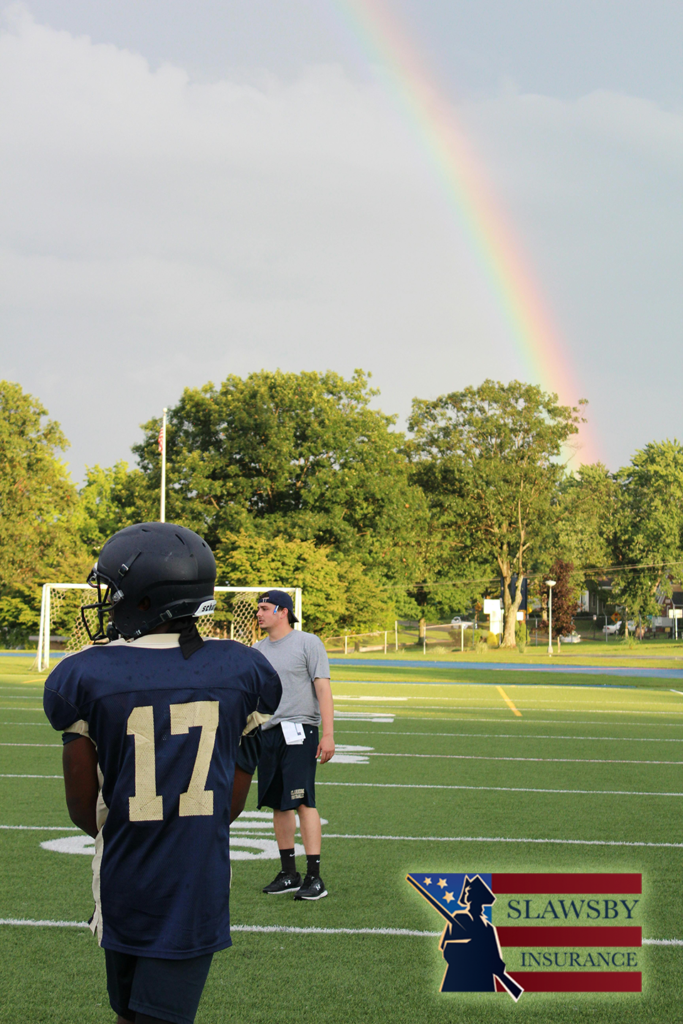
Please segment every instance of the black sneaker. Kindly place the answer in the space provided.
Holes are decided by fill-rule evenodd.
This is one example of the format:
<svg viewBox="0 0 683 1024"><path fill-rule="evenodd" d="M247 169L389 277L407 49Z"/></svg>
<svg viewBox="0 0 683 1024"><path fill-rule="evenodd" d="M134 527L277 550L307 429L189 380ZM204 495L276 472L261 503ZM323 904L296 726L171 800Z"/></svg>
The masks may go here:
<svg viewBox="0 0 683 1024"><path fill-rule="evenodd" d="M262 891L267 894L274 894L293 893L299 891L302 884L301 875L297 872L293 873L280 871L274 880L268 886L264 887Z"/></svg>
<svg viewBox="0 0 683 1024"><path fill-rule="evenodd" d="M297 900L318 900L328 895L327 891L323 882L319 876L306 875L303 884L299 889L297 894L294 898Z"/></svg>

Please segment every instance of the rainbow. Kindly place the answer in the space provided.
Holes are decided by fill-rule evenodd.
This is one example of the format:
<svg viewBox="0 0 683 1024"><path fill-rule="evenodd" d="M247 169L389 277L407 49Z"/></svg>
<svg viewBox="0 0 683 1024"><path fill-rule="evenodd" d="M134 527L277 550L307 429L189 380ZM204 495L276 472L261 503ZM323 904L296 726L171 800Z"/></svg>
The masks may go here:
<svg viewBox="0 0 683 1024"><path fill-rule="evenodd" d="M524 377L557 394L563 404L575 405L581 394L562 342L510 226L486 182L486 177L464 133L457 123L452 106L428 75L414 46L393 13L388 10L383 0L335 0L336 5L371 63L380 64L390 72L393 89L404 112L413 126L434 170L441 182L449 205L466 235L513 342ZM597 447L585 424L579 438L581 463L598 461Z"/></svg>

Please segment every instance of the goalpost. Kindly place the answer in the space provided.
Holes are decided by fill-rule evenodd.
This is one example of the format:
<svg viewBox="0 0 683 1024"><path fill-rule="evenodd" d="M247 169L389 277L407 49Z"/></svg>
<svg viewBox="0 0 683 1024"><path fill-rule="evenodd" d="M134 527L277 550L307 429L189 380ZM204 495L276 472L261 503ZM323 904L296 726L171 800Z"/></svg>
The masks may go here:
<svg viewBox="0 0 683 1024"><path fill-rule="evenodd" d="M85 605L91 604L97 599L97 590L84 583L48 583L43 585L37 655L34 665L39 672L50 667L50 639L54 628L59 628L66 637L65 652L78 651L91 642L82 621L81 608ZM255 619L256 597L269 589L279 589L291 594L294 606L294 612L298 620L294 628L301 631L302 607L302 589L295 587L237 587L215 586L216 610L212 615L200 616L197 620L197 626L201 636L229 638L250 646L257 637L257 625ZM95 626L96 612L89 612L93 619Z"/></svg>

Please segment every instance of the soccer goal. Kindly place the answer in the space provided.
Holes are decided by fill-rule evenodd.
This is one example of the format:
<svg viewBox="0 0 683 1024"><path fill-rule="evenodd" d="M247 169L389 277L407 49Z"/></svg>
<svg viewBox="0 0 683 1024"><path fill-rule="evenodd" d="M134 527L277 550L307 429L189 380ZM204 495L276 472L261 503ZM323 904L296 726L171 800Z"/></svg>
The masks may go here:
<svg viewBox="0 0 683 1024"><path fill-rule="evenodd" d="M91 643L82 620L81 609L97 600L97 590L84 583L48 583L43 586L37 656L35 662L38 672L50 667L50 638L55 633L64 639L66 653L77 651ZM258 637L258 628L255 616L258 595L269 589L279 589L291 594L298 623L293 628L301 630L302 608L302 588L278 586L276 587L215 587L216 610L212 615L200 616L196 622L201 636L236 640L250 646ZM84 613L92 618L92 630L96 628L96 612L92 610Z"/></svg>

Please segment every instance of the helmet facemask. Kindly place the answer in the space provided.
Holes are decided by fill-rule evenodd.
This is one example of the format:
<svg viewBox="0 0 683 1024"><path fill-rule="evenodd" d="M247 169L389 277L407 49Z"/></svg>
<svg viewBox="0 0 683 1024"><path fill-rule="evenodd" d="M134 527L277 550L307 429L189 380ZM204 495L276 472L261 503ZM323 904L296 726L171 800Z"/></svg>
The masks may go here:
<svg viewBox="0 0 683 1024"><path fill-rule="evenodd" d="M100 572L96 563L87 578L87 583L92 587L97 590L98 598L97 602L81 606L81 619L91 642L96 643L109 642L119 638L119 634L111 617L111 612L124 595L115 582ZM97 618L97 629L93 632L85 612L96 610Z"/></svg>

